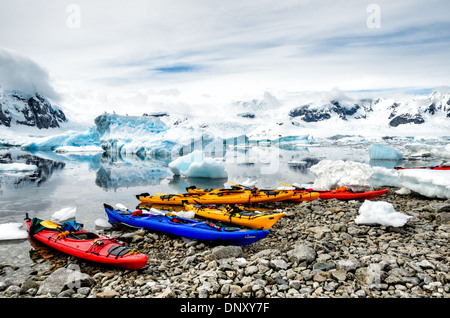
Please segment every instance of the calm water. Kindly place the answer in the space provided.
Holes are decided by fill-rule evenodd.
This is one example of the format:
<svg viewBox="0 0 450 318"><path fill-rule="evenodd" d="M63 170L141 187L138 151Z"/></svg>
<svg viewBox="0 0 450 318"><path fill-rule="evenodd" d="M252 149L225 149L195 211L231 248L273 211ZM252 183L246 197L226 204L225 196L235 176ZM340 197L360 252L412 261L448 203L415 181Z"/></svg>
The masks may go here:
<svg viewBox="0 0 450 318"><path fill-rule="evenodd" d="M119 202L133 210L139 203L135 196L143 192L156 193L184 193L187 186L195 185L200 188L217 188L227 186L227 179L182 178L173 176L167 166L171 159L141 158L137 156L120 157L101 154L59 154L52 152L29 153L15 148L0 149L0 163L17 162L34 164L39 168L33 173L0 173L0 224L12 222L22 222L25 230L24 218L26 213L31 217L38 217L42 219L49 219L53 213L67 207L76 207L76 220L84 225L86 229L95 231L95 220L99 218L107 219L103 209L103 203L114 205ZM305 183L314 181L314 177L309 171L309 167L324 159L344 159L368 163L368 146L310 146L306 145L282 148L275 147L258 147L235 149L226 152L222 159L228 173L228 181L239 182L258 180L257 186L261 188L276 187L280 186L280 182L289 183ZM0 241L0 264L8 264L25 268L32 263L29 253L32 248L28 240Z"/></svg>

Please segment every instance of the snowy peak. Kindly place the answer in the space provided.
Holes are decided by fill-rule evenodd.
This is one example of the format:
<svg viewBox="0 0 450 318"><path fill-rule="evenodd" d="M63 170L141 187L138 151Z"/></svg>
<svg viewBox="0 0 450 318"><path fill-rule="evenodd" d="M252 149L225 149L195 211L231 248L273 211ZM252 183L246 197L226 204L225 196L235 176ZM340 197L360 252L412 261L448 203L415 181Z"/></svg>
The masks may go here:
<svg viewBox="0 0 450 318"><path fill-rule="evenodd" d="M433 115L440 111L445 112L447 117L450 117L450 91L448 92L436 91L431 94L430 98L430 104L426 107L425 112L427 112L432 115Z"/></svg>
<svg viewBox="0 0 450 318"><path fill-rule="evenodd" d="M319 103L315 102L292 108L289 112L289 117L306 122L314 122L325 121L334 118L338 118L344 121L364 119L382 121L389 127L396 127L406 124L422 124L428 121L432 121L434 117L439 118L450 118L450 92L435 91L429 96L410 97L397 99L389 98L384 98L372 99L368 98L353 100L346 98L341 100L337 99Z"/></svg>
<svg viewBox="0 0 450 318"><path fill-rule="evenodd" d="M51 104L46 98L39 94L29 95L19 91L0 91L0 126L4 126L9 127L21 125L36 127L40 129L59 128L61 123L67 122L67 119L64 113L60 108L51 105Z"/></svg>
<svg viewBox="0 0 450 318"><path fill-rule="evenodd" d="M314 122L326 120L335 117L347 121L350 119L365 119L368 113L372 112L374 103L378 102L370 99L362 99L355 102L350 102L347 100L340 100L334 99L322 104L312 103L293 108L289 113L289 116L294 117L300 117L298 119L308 122Z"/></svg>

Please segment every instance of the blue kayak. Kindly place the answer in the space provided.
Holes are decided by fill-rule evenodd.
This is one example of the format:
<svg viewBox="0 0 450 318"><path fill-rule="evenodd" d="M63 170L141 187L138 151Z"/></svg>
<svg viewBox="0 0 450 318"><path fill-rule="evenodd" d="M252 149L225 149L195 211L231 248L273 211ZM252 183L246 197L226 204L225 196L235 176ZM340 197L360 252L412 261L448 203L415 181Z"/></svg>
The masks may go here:
<svg viewBox="0 0 450 318"><path fill-rule="evenodd" d="M121 223L129 226L143 228L159 232L176 235L190 239L216 242L220 244L235 245L245 245L253 243L265 237L269 234L269 230L244 229L226 226L219 226L218 224L208 221L198 221L174 216L155 214L146 214L132 213L128 211L117 210L106 204L104 204L105 211L111 224Z"/></svg>

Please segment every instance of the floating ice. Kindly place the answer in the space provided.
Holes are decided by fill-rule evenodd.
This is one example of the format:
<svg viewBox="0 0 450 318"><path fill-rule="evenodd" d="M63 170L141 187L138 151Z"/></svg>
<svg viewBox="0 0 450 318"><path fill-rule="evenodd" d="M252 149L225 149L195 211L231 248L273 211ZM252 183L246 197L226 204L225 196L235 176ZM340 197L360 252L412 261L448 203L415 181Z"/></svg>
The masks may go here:
<svg viewBox="0 0 450 318"><path fill-rule="evenodd" d="M27 231L19 229L22 225L22 223L14 222L13 222L11 223L0 224L0 240L7 240L24 239L28 237Z"/></svg>
<svg viewBox="0 0 450 318"><path fill-rule="evenodd" d="M450 159L450 144L444 145L437 145L415 142L417 143L409 143L404 146L405 150L404 157L413 159L428 158L433 157L437 158Z"/></svg>
<svg viewBox="0 0 450 318"><path fill-rule="evenodd" d="M228 176L223 165L219 162L213 159L214 158L205 157L203 152L199 150L196 150L191 153L187 155L179 157L173 161L169 163L169 167L174 174L184 176L190 177L211 178L227 178Z"/></svg>
<svg viewBox="0 0 450 318"><path fill-rule="evenodd" d="M14 171L12 172L21 171L33 171L37 170L37 166L35 165L30 165L22 163L6 163L4 164L0 164L0 171L9 172Z"/></svg>
<svg viewBox="0 0 450 318"><path fill-rule="evenodd" d="M386 202L382 201L374 201L366 200L359 208L359 214L355 221L356 224L379 224L384 226L388 226L399 227L403 226L411 216L406 215L402 213L396 211L391 203Z"/></svg>
<svg viewBox="0 0 450 318"><path fill-rule="evenodd" d="M102 218L99 218L95 220L95 226L101 228L111 228L112 226L107 220Z"/></svg>
<svg viewBox="0 0 450 318"><path fill-rule="evenodd" d="M51 217L53 218L51 219L55 219L58 221L63 221L68 220L75 217L76 209L76 207L67 207L53 213Z"/></svg>
<svg viewBox="0 0 450 318"><path fill-rule="evenodd" d="M369 147L369 153L370 159L381 160L398 160L403 158L402 154L398 151L390 147L378 144L375 144Z"/></svg>
<svg viewBox="0 0 450 318"><path fill-rule="evenodd" d="M88 145L84 146L62 146L55 148L54 152L61 153L81 152L103 152L103 149L99 146L91 145Z"/></svg>

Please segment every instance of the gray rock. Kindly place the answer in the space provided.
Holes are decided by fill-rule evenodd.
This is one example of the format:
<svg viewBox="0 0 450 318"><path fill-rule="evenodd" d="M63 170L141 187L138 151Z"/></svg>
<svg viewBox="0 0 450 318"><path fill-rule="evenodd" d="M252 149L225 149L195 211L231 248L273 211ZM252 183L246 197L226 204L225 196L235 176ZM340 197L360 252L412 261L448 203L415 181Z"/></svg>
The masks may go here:
<svg viewBox="0 0 450 318"><path fill-rule="evenodd" d="M95 280L90 276L79 271L74 270L66 268L60 268L55 271L46 279L45 279L37 291L37 295L44 295L48 294L53 295L58 295L62 291L67 288L79 288L87 286L89 287L95 285Z"/></svg>
<svg viewBox="0 0 450 318"><path fill-rule="evenodd" d="M212 249L210 258L213 259L218 259L234 257L239 257L243 255L242 247L238 246L217 246Z"/></svg>
<svg viewBox="0 0 450 318"><path fill-rule="evenodd" d="M287 269L289 265L288 264L286 261L279 259L274 259L269 262L270 266L276 269Z"/></svg>
<svg viewBox="0 0 450 318"><path fill-rule="evenodd" d="M354 259L348 259L346 260L341 260L337 261L337 265L336 268L339 269L340 269L353 272L360 267L361 267L361 263L358 260Z"/></svg>
<svg viewBox="0 0 450 318"><path fill-rule="evenodd" d="M18 286L14 285L11 285L5 290L5 294L9 297L16 297L21 294L22 289Z"/></svg>
<svg viewBox="0 0 450 318"><path fill-rule="evenodd" d="M299 244L294 246L294 249L288 251L287 254L288 257L291 262L299 262L297 263L305 262L308 264L313 262L316 259L317 255L316 251L312 248L303 244Z"/></svg>
<svg viewBox="0 0 450 318"><path fill-rule="evenodd" d="M313 265L313 270L319 270L328 271L332 269L336 268L336 264L332 262L327 262L329 263L323 262L318 262Z"/></svg>

